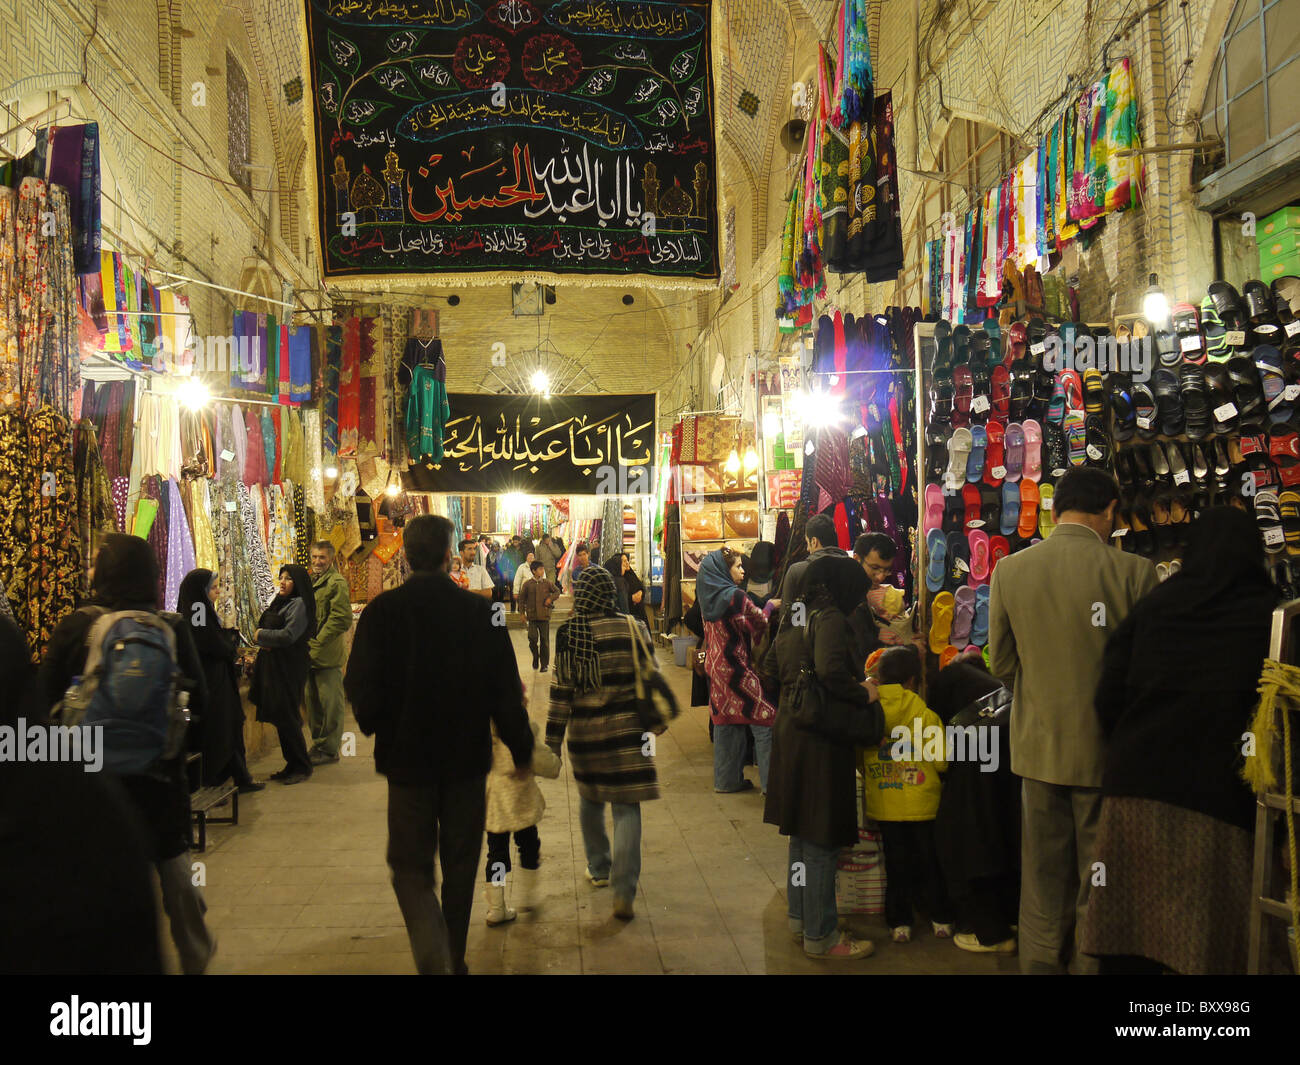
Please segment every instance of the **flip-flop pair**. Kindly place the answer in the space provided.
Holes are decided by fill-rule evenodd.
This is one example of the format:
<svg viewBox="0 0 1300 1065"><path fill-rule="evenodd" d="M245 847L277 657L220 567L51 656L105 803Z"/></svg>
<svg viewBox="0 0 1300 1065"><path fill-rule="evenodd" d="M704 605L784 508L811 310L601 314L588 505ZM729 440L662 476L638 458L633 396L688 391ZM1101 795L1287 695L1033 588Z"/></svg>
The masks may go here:
<svg viewBox="0 0 1300 1065"><path fill-rule="evenodd" d="M940 655L948 645L954 618L955 603L953 593L941 590L934 598L931 604L931 621L928 637L929 646L932 653Z"/></svg>

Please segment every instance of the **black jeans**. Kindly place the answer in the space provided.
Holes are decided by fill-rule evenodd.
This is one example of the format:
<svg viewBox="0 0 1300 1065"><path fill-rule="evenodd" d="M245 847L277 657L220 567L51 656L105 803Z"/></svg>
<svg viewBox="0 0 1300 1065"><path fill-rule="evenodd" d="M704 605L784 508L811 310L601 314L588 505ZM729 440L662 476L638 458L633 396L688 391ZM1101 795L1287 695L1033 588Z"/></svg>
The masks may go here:
<svg viewBox="0 0 1300 1065"><path fill-rule="evenodd" d="M536 621L529 620L528 625L528 640L534 663L536 669L540 660L540 667L548 667L550 654L550 620Z"/></svg>
<svg viewBox="0 0 1300 1065"><path fill-rule="evenodd" d="M891 928L912 924L914 907L921 909L932 922L948 923L952 920L951 905L938 861L932 821L898 822L882 822L880 827L884 849L886 873L886 920Z"/></svg>
<svg viewBox="0 0 1300 1065"><path fill-rule="evenodd" d="M975 934L981 945L994 946L1012 937L1011 925L1017 923L1019 904L1019 886L1017 877L1009 876L975 878L965 885L966 893L955 901L962 923Z"/></svg>
<svg viewBox="0 0 1300 1065"><path fill-rule="evenodd" d="M485 871L485 880L492 883L495 875L509 873L512 869L509 850L510 832L496 833L488 832L487 837L487 859ZM537 827L531 826L514 833L514 840L519 853L521 867L530 870L539 868L541 842Z"/></svg>
<svg viewBox="0 0 1300 1065"><path fill-rule="evenodd" d="M432 785L410 785L389 781L387 860L392 873L394 889L403 914L417 967L420 974L466 973L465 954L475 883L475 875L482 851L486 811L485 776L443 781ZM435 856L442 871L441 906L436 891Z"/></svg>

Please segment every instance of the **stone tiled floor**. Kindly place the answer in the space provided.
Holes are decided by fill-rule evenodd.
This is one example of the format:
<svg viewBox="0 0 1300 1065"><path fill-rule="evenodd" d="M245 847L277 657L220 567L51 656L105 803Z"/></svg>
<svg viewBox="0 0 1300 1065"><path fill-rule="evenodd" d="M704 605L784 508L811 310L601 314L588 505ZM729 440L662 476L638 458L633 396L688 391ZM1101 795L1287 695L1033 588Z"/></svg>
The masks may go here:
<svg viewBox="0 0 1300 1065"><path fill-rule="evenodd" d="M853 920L854 928L876 941L876 956L858 962L820 962L806 958L787 933L784 898L786 840L763 822L759 792L715 795L706 711L697 707L686 712L657 745L662 798L643 810L643 870L634 920L627 924L611 917L612 893L586 883L576 790L566 763L560 779L539 781L549 806L540 828L544 860L539 872L516 871L510 891L518 921L495 929L485 926L482 896L477 897L469 937L468 965L473 973L978 973L1015 972L1016 960L966 954L926 935L905 946L891 943L879 919ZM412 973L414 968L384 860L386 787L374 770L371 742L348 720L357 741L356 756L318 770L311 781L287 789L273 782L259 794L242 797L240 826L210 826L208 851L194 859L203 863L210 923L220 940L213 973ZM512 632L535 719L545 720L548 676L532 673L523 632ZM670 648L658 655L686 707L690 673L673 665ZM252 767L260 779L282 766L277 752Z"/></svg>

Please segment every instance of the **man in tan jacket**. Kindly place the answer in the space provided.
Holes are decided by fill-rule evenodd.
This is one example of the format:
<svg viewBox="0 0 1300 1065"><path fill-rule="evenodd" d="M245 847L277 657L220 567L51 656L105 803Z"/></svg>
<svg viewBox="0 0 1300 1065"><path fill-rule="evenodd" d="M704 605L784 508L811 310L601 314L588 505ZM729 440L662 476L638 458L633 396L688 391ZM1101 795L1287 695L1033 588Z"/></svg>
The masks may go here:
<svg viewBox="0 0 1300 1065"><path fill-rule="evenodd" d="M1024 973L1060 973L1075 954L1074 972L1095 974L1098 962L1073 950L1075 932L1085 910L1091 884L1103 884L1104 870L1094 870L1092 861L1100 808L1104 739L1093 701L1106 641L1135 603L1159 583L1152 562L1110 545L1119 493L1113 477L1097 469L1079 468L1068 471L1055 488L1056 527L1046 541L999 561L991 585L989 643L991 672L1014 691L1010 729L1012 771L1022 778L1022 871L1019 932L1020 968Z"/></svg>

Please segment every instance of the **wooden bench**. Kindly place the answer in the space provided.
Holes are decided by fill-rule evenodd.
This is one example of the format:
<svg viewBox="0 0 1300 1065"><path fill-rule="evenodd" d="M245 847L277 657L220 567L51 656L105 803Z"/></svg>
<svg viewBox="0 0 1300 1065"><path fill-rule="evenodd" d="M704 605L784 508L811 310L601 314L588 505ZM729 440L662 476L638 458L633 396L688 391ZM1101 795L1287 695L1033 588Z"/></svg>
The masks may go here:
<svg viewBox="0 0 1300 1065"><path fill-rule="evenodd" d="M208 823L238 825L238 788L233 782L211 787L201 787L202 771L202 755L192 752L186 758L186 768L190 784L190 805L192 817L190 839L191 849L202 853L206 848L206 830ZM224 804L228 798L231 804L230 816L212 816L209 811ZM196 824L198 828L198 838L196 847L193 830Z"/></svg>

